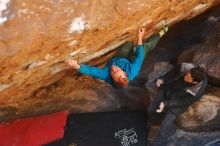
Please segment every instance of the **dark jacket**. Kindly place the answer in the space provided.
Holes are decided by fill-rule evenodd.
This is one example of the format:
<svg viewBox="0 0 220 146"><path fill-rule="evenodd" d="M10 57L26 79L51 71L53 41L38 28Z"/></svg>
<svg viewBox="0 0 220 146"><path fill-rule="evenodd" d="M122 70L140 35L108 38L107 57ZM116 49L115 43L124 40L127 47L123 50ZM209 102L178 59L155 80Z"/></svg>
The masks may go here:
<svg viewBox="0 0 220 146"><path fill-rule="evenodd" d="M179 115L186 111L187 108L196 101L201 98L201 97L204 93L208 83L208 80L206 74L204 80L199 83L195 85L187 83L184 80L184 76L185 72L189 70L194 67L195 67L195 65L186 63L181 63L183 64L175 66L171 71L170 71L161 78L164 82L160 89L161 90L163 91L164 97L165 109L177 115Z"/></svg>

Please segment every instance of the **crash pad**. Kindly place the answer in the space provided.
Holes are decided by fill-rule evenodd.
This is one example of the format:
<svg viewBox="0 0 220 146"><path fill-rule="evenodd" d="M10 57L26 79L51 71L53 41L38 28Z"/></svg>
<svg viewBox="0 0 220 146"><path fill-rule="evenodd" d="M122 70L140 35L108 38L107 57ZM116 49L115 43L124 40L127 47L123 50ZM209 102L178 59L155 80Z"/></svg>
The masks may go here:
<svg viewBox="0 0 220 146"><path fill-rule="evenodd" d="M77 146L147 146L147 130L146 113L143 111L118 111L116 112L90 113L86 114L70 114L68 117L67 124L65 130L64 138L61 139L48 144L45 146L70 146L68 145Z"/></svg>
<svg viewBox="0 0 220 146"><path fill-rule="evenodd" d="M0 146L39 146L58 139L62 138L64 133L64 127L66 123L67 117L67 111L61 111L63 112L59 112L51 114L35 117L31 118L19 119L9 122L0 124Z"/></svg>

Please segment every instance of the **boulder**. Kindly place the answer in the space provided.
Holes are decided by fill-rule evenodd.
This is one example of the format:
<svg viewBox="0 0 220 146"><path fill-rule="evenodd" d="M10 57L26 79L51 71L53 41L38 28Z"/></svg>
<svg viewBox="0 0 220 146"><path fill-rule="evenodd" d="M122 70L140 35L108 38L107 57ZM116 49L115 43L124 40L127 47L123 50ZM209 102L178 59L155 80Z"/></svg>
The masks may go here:
<svg viewBox="0 0 220 146"><path fill-rule="evenodd" d="M50 85L56 82L64 76L67 67L63 64L63 60L67 57L76 59L80 62L87 62L108 52L114 49L125 41L130 39L133 40L136 35L137 29L141 27L147 27L146 38L157 31L163 26L168 24L170 25L182 20L191 18L203 12L213 6L219 4L219 0L202 1L200 0L190 0L180 1L172 0L168 1L154 0L153 1L139 0L134 1L132 0L108 0L102 1L98 0L88 1L74 1L52 0L46 1L24 0L21 2L18 0L11 1L1 1L0 18L0 100L0 109L10 104L16 104L35 94L36 90Z"/></svg>
<svg viewBox="0 0 220 146"><path fill-rule="evenodd" d="M193 47L183 51L178 57L177 59L177 63L180 64L184 62L192 62L193 60L193 58L198 48L197 46L195 47Z"/></svg>
<svg viewBox="0 0 220 146"><path fill-rule="evenodd" d="M219 35L220 27L220 17L218 18L216 18L216 23L209 33L208 33L206 41L202 44L200 46L196 52L194 56L193 61L194 63L199 65L204 68L208 75L210 80L209 81L215 84L220 85L220 67L219 69L220 63L220 39Z"/></svg>
<svg viewBox="0 0 220 146"><path fill-rule="evenodd" d="M177 125L184 129L185 131L200 132L220 131L220 123L219 125L220 117L220 96L219 94L220 88L214 88L212 89L207 89L207 91L205 95L203 95L201 99L190 106L186 112L179 117L177 121Z"/></svg>

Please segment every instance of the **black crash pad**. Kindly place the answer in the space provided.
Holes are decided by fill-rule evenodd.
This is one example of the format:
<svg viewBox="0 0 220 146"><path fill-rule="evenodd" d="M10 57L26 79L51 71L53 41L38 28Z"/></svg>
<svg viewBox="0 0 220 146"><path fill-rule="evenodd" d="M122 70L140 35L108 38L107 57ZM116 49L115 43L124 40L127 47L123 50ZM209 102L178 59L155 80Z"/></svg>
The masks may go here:
<svg viewBox="0 0 220 146"><path fill-rule="evenodd" d="M68 121L65 130L64 139L59 140L46 145L48 146L70 146L68 145L75 146L147 146L147 130L146 113L142 111L127 111L125 112L110 112L100 113L78 114L70 114L68 117Z"/></svg>

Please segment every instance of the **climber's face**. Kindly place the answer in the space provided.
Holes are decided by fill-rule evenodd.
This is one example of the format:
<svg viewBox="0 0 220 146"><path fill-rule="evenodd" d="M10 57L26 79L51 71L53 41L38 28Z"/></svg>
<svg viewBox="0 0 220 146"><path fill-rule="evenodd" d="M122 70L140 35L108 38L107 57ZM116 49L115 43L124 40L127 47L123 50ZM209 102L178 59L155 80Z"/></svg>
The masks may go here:
<svg viewBox="0 0 220 146"><path fill-rule="evenodd" d="M114 82L123 87L127 87L129 82L128 79L127 75L122 69L117 66L113 66L115 65L111 66L111 76L114 81Z"/></svg>

